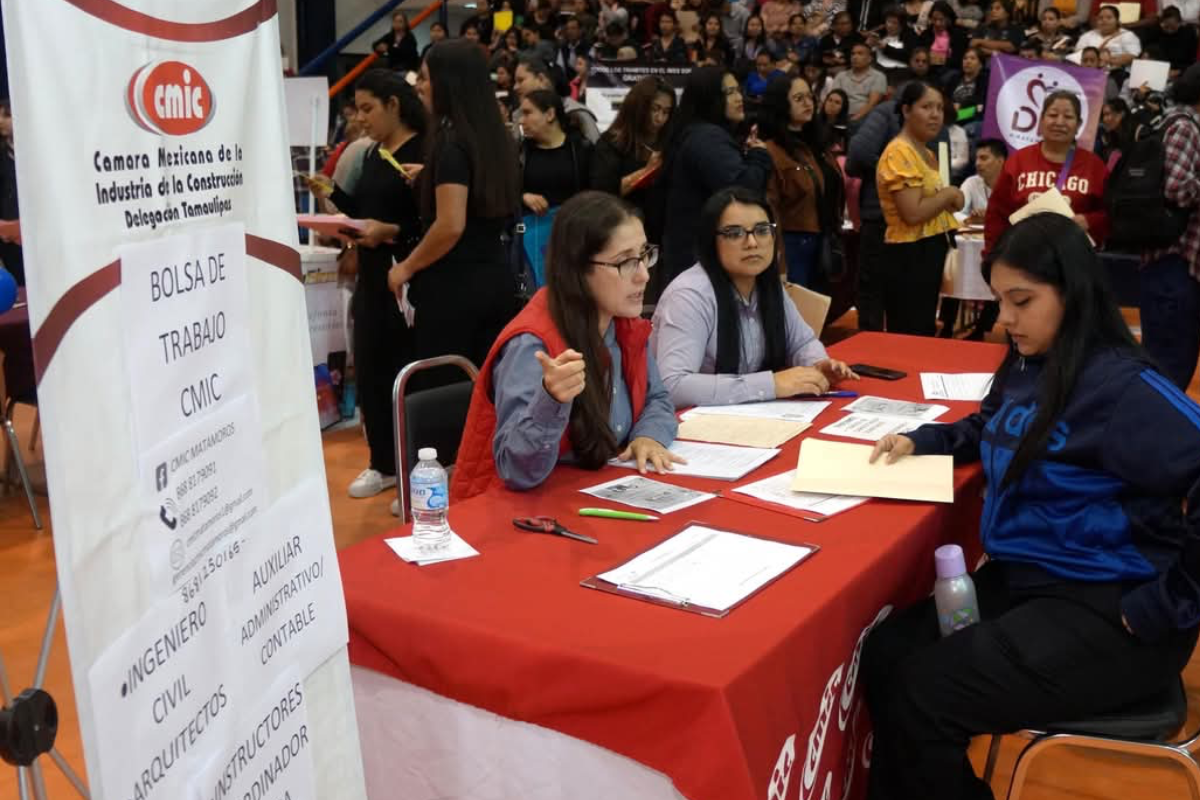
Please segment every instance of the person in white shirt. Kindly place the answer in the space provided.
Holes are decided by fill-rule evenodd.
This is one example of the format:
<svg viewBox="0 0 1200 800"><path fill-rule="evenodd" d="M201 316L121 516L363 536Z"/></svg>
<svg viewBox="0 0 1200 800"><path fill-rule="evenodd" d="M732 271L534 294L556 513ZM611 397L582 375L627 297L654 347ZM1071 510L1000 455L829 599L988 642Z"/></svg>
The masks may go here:
<svg viewBox="0 0 1200 800"><path fill-rule="evenodd" d="M961 188L965 197L963 213L967 214L969 222L982 223L992 189L1003 168L1008 152L1005 143L998 139L986 139L979 142L976 152L976 174L966 179Z"/></svg>
<svg viewBox="0 0 1200 800"><path fill-rule="evenodd" d="M1121 27L1117 7L1110 5L1103 5L1097 13L1094 28L1081 36L1076 44L1076 52L1080 53L1090 46L1109 53L1109 69L1126 69L1142 51L1141 43L1136 34Z"/></svg>

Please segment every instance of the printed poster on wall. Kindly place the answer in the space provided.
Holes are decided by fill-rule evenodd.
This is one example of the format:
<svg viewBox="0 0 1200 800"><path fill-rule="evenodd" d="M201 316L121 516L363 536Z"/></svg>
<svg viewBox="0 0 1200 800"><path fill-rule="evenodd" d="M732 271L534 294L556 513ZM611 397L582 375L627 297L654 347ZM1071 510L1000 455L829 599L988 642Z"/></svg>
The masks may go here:
<svg viewBox="0 0 1200 800"><path fill-rule="evenodd" d="M337 565L312 380L312 365L292 192L276 0L2 0L11 85L28 289L58 574L91 797L102 800L202 797L365 797L349 679L345 606ZM253 773L240 771L247 741L262 749Z"/></svg>

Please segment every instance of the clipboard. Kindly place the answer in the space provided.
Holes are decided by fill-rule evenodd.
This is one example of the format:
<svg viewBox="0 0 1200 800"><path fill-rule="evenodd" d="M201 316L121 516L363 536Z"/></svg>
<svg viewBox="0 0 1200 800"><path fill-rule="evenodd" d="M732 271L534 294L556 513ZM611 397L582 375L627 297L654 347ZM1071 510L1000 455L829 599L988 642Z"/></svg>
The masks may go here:
<svg viewBox="0 0 1200 800"><path fill-rule="evenodd" d="M698 520L691 520L677 530L603 572L607 572L639 557L693 526L700 526L725 533L805 548L809 551L790 566L727 608L723 609L712 608L691 602L686 598L670 599L632 590L600 578L599 574L586 578L580 582L580 586L619 596L630 598L651 604L684 611L715 619L723 618L750 599L760 593L808 560L820 550L820 546L806 542L785 542L774 538L716 527Z"/></svg>

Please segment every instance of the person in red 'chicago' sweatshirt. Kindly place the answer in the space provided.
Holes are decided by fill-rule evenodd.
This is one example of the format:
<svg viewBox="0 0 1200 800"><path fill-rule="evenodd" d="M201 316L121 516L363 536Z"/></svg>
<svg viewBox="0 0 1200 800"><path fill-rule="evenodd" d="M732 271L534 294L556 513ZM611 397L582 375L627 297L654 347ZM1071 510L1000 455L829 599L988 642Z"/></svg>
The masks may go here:
<svg viewBox="0 0 1200 800"><path fill-rule="evenodd" d="M1021 149L1008 158L992 192L985 219L985 253L989 252L1002 233L1010 227L1009 216L1042 193L1056 186L1071 205L1076 222L1098 246L1107 236L1109 225L1103 201L1106 175L1105 163L1092 152L1076 146L1076 135L1083 122L1080 99L1069 91L1055 91L1047 96L1043 106L1039 129L1042 141ZM1065 175L1061 174L1069 157L1070 163Z"/></svg>

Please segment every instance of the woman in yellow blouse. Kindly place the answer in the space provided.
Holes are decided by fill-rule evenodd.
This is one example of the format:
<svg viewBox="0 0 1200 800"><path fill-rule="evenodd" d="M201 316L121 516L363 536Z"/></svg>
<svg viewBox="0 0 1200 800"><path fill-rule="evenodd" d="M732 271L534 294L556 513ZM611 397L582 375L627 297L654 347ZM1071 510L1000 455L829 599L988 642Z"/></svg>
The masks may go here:
<svg viewBox="0 0 1200 800"><path fill-rule="evenodd" d="M944 185L939 176L938 161L926 144L937 136L943 124L943 94L923 81L914 80L906 85L897 102L896 111L901 116L902 129L883 152L876 170L877 189L886 224L883 291L887 331L930 336L936 332L936 311L945 258L950 244L950 233L958 227L952 213L964 207L964 196L958 188Z"/></svg>

